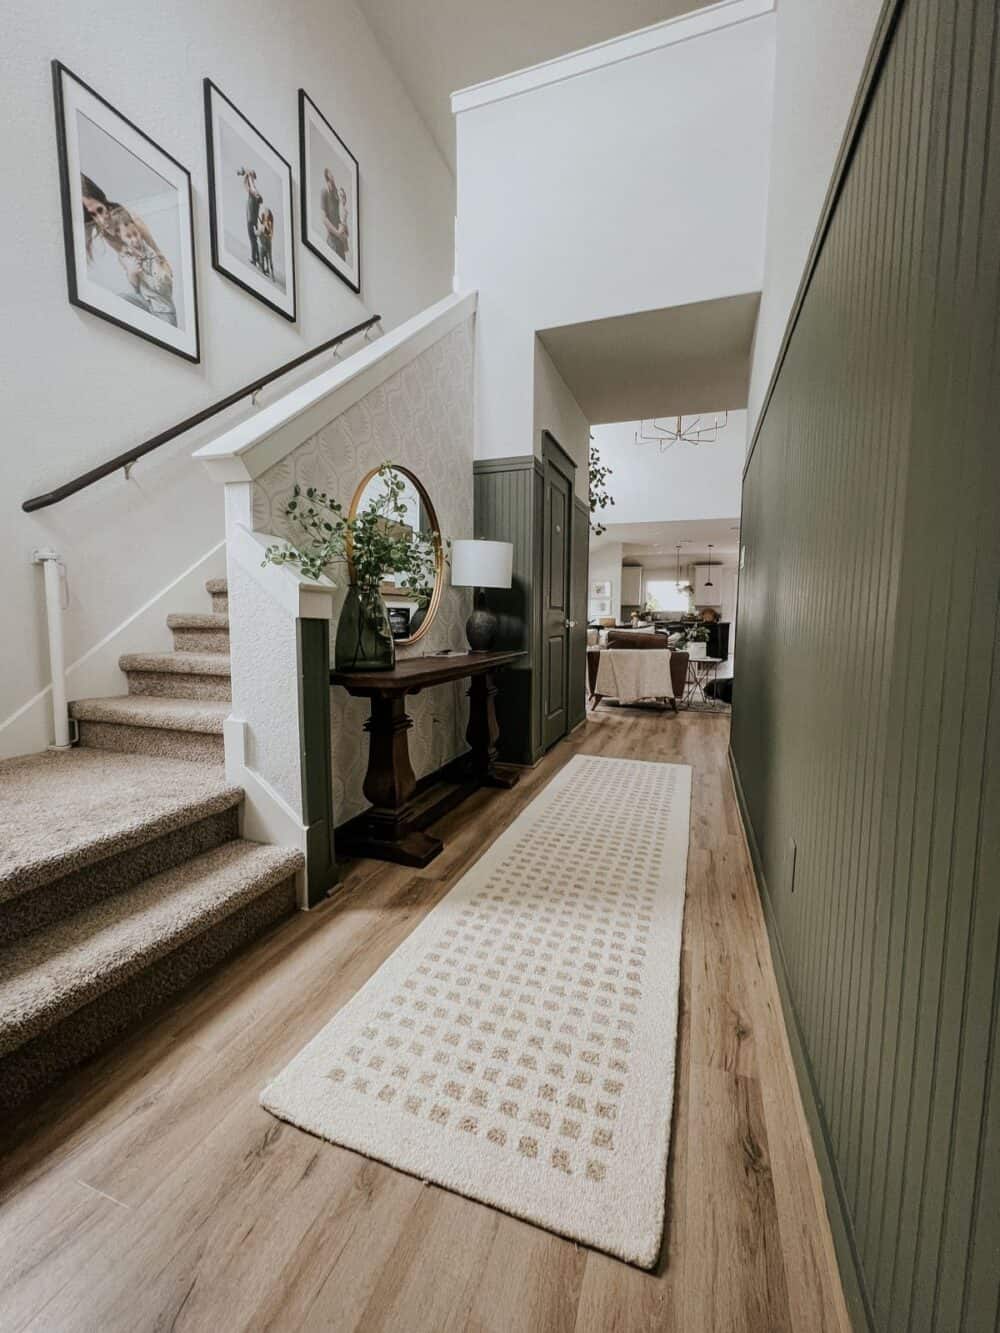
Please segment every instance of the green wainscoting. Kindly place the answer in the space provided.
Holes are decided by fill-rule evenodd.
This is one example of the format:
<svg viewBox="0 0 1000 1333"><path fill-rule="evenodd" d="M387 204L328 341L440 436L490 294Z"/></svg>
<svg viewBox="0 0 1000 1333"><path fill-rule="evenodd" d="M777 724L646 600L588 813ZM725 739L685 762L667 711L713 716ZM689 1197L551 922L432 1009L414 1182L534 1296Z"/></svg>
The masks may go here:
<svg viewBox="0 0 1000 1333"><path fill-rule="evenodd" d="M848 1293L858 1324L886 1332L996 1330L1000 1317L1000 1058L998 1029L1000 896L1000 12L994 0L904 0L886 8L868 80L745 473L732 754L813 1122Z"/></svg>

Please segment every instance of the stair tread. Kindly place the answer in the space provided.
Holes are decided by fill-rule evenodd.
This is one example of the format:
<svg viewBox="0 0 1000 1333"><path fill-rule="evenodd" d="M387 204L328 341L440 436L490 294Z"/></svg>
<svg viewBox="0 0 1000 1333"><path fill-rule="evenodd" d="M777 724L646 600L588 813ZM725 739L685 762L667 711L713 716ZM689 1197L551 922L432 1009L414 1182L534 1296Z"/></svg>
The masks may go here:
<svg viewBox="0 0 1000 1333"><path fill-rule="evenodd" d="M167 626L171 629L214 629L221 630L229 628L229 613L207 612L205 613L172 613L167 616Z"/></svg>
<svg viewBox="0 0 1000 1333"><path fill-rule="evenodd" d="M69 918L27 936L0 950L0 1053L10 1051L204 931L291 875L303 864L300 852L237 840L212 849Z"/></svg>
<svg viewBox="0 0 1000 1333"><path fill-rule="evenodd" d="M82 721L116 723L134 726L204 733L222 734L224 721L232 711L232 702L225 700L207 700L139 695L125 695L74 701L69 705L72 718Z"/></svg>
<svg viewBox="0 0 1000 1333"><path fill-rule="evenodd" d="M176 759L83 748L52 752L0 762L0 902L240 803L242 790L228 783L218 768Z"/></svg>
<svg viewBox="0 0 1000 1333"><path fill-rule="evenodd" d="M119 667L123 671L226 676L231 675L230 656L224 653L176 651L161 653L130 653L119 658Z"/></svg>

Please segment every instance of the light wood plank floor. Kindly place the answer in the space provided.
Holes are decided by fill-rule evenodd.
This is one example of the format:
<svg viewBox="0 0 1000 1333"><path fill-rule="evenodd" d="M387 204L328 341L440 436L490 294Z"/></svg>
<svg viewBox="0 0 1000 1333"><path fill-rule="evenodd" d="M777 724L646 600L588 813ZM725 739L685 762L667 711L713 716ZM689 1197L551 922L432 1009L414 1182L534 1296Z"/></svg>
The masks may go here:
<svg viewBox="0 0 1000 1333"><path fill-rule="evenodd" d="M848 1329L814 1162L805 1133L766 939L726 765L727 719L700 714L667 715L604 707L509 792L480 793L441 823L446 852L424 872L354 861L335 900L311 915L300 914L178 1001L107 1056L80 1071L0 1142L0 1329L5 1330L289 1330L490 1330L496 1333L673 1329L699 1333ZM559 767L578 752L690 763L695 776L683 959L680 1045L665 1245L656 1273L643 1272L299 1132L258 1108L258 1091L357 989Z"/></svg>

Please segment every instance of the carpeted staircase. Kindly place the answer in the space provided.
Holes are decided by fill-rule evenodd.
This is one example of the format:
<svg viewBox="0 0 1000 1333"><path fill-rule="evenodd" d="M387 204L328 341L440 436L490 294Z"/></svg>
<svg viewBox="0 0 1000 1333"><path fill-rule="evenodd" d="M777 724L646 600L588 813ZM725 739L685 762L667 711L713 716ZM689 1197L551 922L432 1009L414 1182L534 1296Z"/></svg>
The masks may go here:
<svg viewBox="0 0 1000 1333"><path fill-rule="evenodd" d="M238 836L241 789L228 785L223 768L222 723L230 708L226 587L222 580L210 582L211 614L169 616L176 652L128 655L120 660L130 691L123 697L78 701L70 706L79 726L79 746L68 752L49 752L0 763L0 1110L11 1110L64 1071L96 1052L164 999L295 908L295 875L303 861L298 851L249 843Z"/></svg>

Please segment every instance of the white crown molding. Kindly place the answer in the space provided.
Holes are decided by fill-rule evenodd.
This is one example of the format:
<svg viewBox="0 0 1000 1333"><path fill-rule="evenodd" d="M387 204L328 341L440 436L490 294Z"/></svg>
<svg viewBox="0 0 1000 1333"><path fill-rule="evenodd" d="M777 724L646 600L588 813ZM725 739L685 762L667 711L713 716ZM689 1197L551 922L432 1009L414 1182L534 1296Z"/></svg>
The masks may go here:
<svg viewBox="0 0 1000 1333"><path fill-rule="evenodd" d="M717 4L560 56L548 61L456 91L451 96L452 111L455 115L532 91L688 40L713 33L771 13L775 10L777 0L721 0Z"/></svg>
<svg viewBox="0 0 1000 1333"><path fill-rule="evenodd" d="M287 393L246 421L241 422L195 452L192 456L202 462L215 480L225 483L252 481L349 408L474 314L478 296L475 292L448 296L331 368Z"/></svg>

